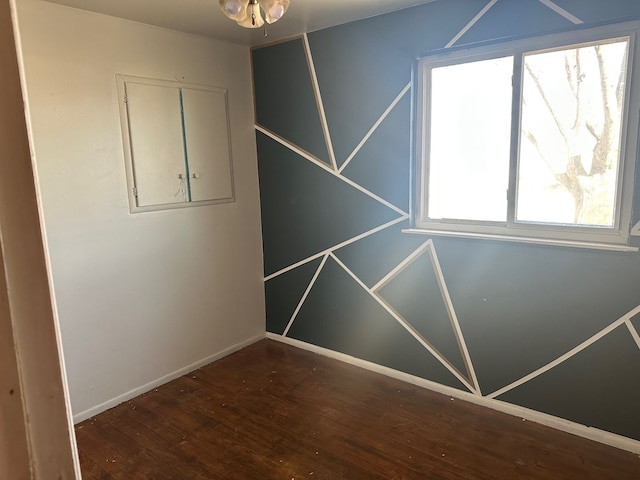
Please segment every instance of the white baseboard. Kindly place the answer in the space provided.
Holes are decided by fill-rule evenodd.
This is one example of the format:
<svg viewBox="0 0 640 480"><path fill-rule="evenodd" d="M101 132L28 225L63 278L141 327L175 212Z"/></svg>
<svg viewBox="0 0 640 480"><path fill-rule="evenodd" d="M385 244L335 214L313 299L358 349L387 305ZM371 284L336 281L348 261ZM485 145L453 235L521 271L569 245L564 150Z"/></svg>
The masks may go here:
<svg viewBox="0 0 640 480"><path fill-rule="evenodd" d="M77 424L109 409L149 391L204 366L265 338L265 334L260 334L224 349L209 356L166 375L144 385L136 388L125 393L100 404L78 413L73 416L73 423Z"/></svg>
<svg viewBox="0 0 640 480"><path fill-rule="evenodd" d="M580 424L527 408L463 391L427 380L364 360L301 341L267 332L266 337L271 339L325 356L390 377L445 395L486 407L529 421L547 426L594 441L634 453L640 455L640 442L623 436Z"/></svg>

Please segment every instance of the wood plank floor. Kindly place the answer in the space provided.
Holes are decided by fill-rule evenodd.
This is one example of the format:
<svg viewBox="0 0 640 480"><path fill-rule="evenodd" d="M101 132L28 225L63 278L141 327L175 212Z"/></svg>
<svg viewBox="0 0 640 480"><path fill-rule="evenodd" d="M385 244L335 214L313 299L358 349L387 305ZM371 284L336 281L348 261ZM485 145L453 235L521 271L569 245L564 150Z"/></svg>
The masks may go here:
<svg viewBox="0 0 640 480"><path fill-rule="evenodd" d="M557 479L640 480L640 457L635 455L478 406L457 400L271 340L263 340L223 359L103 413L75 426L84 479L190 479L344 479L352 480L393 479Z"/></svg>

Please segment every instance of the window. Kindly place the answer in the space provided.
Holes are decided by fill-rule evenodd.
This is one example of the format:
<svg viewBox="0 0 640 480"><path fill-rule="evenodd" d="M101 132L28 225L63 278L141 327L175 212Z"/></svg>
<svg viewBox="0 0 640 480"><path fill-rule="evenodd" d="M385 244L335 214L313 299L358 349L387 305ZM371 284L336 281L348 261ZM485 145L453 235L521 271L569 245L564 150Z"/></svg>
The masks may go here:
<svg viewBox="0 0 640 480"><path fill-rule="evenodd" d="M117 79L121 113L121 120L129 188L130 210L136 212L208 204L232 202L234 198L226 89L193 85L177 82L118 75Z"/></svg>
<svg viewBox="0 0 640 480"><path fill-rule="evenodd" d="M419 93L416 191L414 225L416 229L441 234L577 245L626 245L629 237L633 180L638 127L639 93L632 71L639 64L634 59L637 24L575 31L552 36L441 53L420 59L418 65Z"/></svg>

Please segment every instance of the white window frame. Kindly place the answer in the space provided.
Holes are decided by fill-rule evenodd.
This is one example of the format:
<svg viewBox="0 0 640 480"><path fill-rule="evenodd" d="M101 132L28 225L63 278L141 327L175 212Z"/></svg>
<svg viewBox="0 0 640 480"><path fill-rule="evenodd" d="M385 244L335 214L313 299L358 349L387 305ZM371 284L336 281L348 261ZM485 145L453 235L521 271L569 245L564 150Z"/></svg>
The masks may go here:
<svg viewBox="0 0 640 480"><path fill-rule="evenodd" d="M443 51L419 58L416 67L416 131L413 203L411 215L412 227L404 232L476 238L615 250L638 251L637 247L629 246L633 198L634 174L637 155L640 101L640 22L635 21L601 27L580 29L544 36L461 49ZM522 67L520 59L526 53L621 37L629 37L629 53L627 69L626 90L622 124L616 205L613 228L516 223L515 218L520 121L520 106L522 99ZM511 136L507 222L480 222L460 220L428 219L429 125L430 120L429 101L430 96L429 73L432 68L494 58L507 55L515 55L514 80L514 100Z"/></svg>

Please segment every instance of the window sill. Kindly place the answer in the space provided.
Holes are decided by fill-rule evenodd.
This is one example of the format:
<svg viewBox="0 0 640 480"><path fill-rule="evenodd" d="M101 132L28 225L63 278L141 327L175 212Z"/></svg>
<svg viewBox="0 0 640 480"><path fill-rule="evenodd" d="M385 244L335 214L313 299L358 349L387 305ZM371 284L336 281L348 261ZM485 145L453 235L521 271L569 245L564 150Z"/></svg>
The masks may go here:
<svg viewBox="0 0 640 480"><path fill-rule="evenodd" d="M624 252L638 252L640 248L632 246L619 244L600 243L581 241L564 240L528 237L463 232L444 230L440 230L414 229L403 229L402 233L436 236L442 236L464 238L481 239L499 241L545 245L578 248L600 250Z"/></svg>

